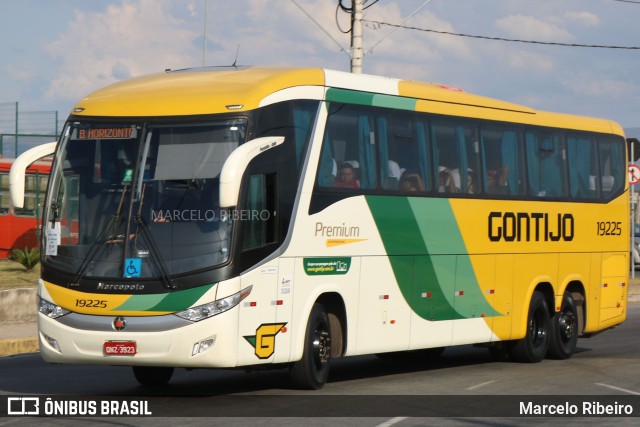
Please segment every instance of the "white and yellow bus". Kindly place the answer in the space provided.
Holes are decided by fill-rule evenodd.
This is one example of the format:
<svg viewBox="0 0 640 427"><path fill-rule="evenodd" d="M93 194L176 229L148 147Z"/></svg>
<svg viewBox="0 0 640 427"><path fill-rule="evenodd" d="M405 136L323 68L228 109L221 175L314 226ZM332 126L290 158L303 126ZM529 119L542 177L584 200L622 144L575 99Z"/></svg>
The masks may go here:
<svg viewBox="0 0 640 427"><path fill-rule="evenodd" d="M470 94L448 86L316 69L245 68L171 71L114 84L85 97L74 107L58 142L25 154L19 165L56 150L44 213L38 323L41 355L47 362L130 365L140 384L159 385L168 382L175 368L230 368L267 365L288 366L293 380L301 387L320 388L326 383L331 358L368 354L403 354L427 357L450 345L483 344L498 356L525 362L572 357L578 340L619 324L625 319L629 260L629 205L624 136L619 124L605 120L549 113ZM21 204L20 167L12 171L14 205Z"/></svg>

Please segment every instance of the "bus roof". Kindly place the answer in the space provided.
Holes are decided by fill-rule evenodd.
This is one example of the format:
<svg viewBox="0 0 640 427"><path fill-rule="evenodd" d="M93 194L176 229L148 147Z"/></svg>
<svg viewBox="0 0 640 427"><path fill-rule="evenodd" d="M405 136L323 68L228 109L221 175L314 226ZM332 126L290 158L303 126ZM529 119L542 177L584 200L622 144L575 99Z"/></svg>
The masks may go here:
<svg viewBox="0 0 640 427"><path fill-rule="evenodd" d="M211 67L166 72L135 78L110 85L91 94L79 102L71 113L76 116L136 117L197 115L223 113L231 111L244 111L257 108L266 97L282 90L297 87L325 87L360 92L369 96L359 97L357 103L370 102L375 105L485 119L622 134L622 129L618 124L608 120L539 111L516 104L467 93L457 88L441 84L410 81L367 75L360 75L318 68L270 68L266 67L220 68ZM410 101L397 103L397 98Z"/></svg>

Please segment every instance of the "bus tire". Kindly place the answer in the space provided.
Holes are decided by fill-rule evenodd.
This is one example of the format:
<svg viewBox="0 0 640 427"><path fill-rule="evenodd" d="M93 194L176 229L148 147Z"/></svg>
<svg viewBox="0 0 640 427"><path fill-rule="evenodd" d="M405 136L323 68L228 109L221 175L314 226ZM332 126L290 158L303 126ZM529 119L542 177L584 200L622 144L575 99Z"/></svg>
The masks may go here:
<svg viewBox="0 0 640 427"><path fill-rule="evenodd" d="M325 384L327 380L329 372L329 365L331 357L331 328L329 318L325 310L323 305L315 303L312 309L307 324L305 336L303 355L301 360L293 364L290 372L291 378L295 385L304 389L321 389Z"/></svg>
<svg viewBox="0 0 640 427"><path fill-rule="evenodd" d="M132 368L136 380L143 386L157 387L166 385L170 380L175 369L171 367L160 367L138 366L133 366Z"/></svg>
<svg viewBox="0 0 640 427"><path fill-rule="evenodd" d="M551 323L548 306L543 294L539 291L535 291L532 296L529 308L527 323L527 329L525 337L514 342L510 352L512 359L517 362L530 363L536 363L541 361L546 356L550 341L550 327Z"/></svg>
<svg viewBox="0 0 640 427"><path fill-rule="evenodd" d="M574 353L577 345L578 333L578 315L575 303L570 293L565 292L562 301L561 310L555 314L551 320L550 337L550 344L548 352L548 356L551 358L564 360L570 358Z"/></svg>

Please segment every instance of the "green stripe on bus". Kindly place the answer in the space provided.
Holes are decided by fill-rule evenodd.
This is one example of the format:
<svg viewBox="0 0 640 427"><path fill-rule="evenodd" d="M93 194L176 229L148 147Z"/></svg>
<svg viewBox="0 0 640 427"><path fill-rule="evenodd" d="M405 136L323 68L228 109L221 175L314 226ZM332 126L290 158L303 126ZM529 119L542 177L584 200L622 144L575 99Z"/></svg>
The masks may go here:
<svg viewBox="0 0 640 427"><path fill-rule="evenodd" d="M411 98L407 98L396 96L377 94L379 95L374 95L372 104L373 106L415 111L417 102L416 99Z"/></svg>
<svg viewBox="0 0 640 427"><path fill-rule="evenodd" d="M430 198L410 198L409 203L416 218L431 218L432 220L419 222L420 232L430 254L456 254L453 281L448 270L435 268L439 283L448 285L445 294L449 302L454 305L456 312L464 318L478 317L481 313L487 316L494 316L499 315L487 301L476 277L466 246L451 205L447 199ZM432 256L432 262L437 263L441 257ZM455 291L464 292L459 297L455 297Z"/></svg>
<svg viewBox="0 0 640 427"><path fill-rule="evenodd" d="M188 308L191 306L214 285L212 283L211 285L203 286L181 291L170 293L158 304L151 309L153 311L167 311L174 312L183 310Z"/></svg>
<svg viewBox="0 0 640 427"><path fill-rule="evenodd" d="M339 102L353 104L372 106L415 111L417 102L416 99L382 94L374 94L366 92L333 88L328 88L326 95L326 101L331 102Z"/></svg>
<svg viewBox="0 0 640 427"><path fill-rule="evenodd" d="M405 300L417 315L428 320L449 320L457 318L452 305L443 293L432 260L428 255L427 248L419 226L411 208L408 198L377 196L365 196L383 242L397 282ZM427 284L429 289L424 288L424 292L431 292L429 300L421 299L423 293L418 288L418 283Z"/></svg>
<svg viewBox="0 0 640 427"><path fill-rule="evenodd" d="M406 198L383 196L365 196L388 255L396 280L405 299L415 313L425 319L434 321L473 318L481 315L490 316L499 315L486 300L478 282L452 210L448 200L435 198Z"/></svg>
<svg viewBox="0 0 640 427"><path fill-rule="evenodd" d="M122 304L114 310L118 311L145 311L150 309L159 303L168 294L151 294L149 295L133 295Z"/></svg>
<svg viewBox="0 0 640 427"><path fill-rule="evenodd" d="M374 95L371 93L349 90L340 89L332 88L328 88L326 95L326 101L333 102L340 102L353 104L366 105L372 105Z"/></svg>
<svg viewBox="0 0 640 427"><path fill-rule="evenodd" d="M213 284L165 294L153 295L135 295L130 298L115 310L119 311L126 310L137 311L174 312L185 310L195 303L199 298L212 288L214 284Z"/></svg>

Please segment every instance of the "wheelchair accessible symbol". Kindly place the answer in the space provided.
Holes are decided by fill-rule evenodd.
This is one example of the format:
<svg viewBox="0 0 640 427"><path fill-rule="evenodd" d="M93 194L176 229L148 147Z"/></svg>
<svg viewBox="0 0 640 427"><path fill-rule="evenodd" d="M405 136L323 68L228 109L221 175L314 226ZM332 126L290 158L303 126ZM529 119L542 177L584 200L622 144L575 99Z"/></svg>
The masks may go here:
<svg viewBox="0 0 640 427"><path fill-rule="evenodd" d="M141 265L142 261L141 258L126 258L124 270L124 277L140 277L141 273Z"/></svg>

